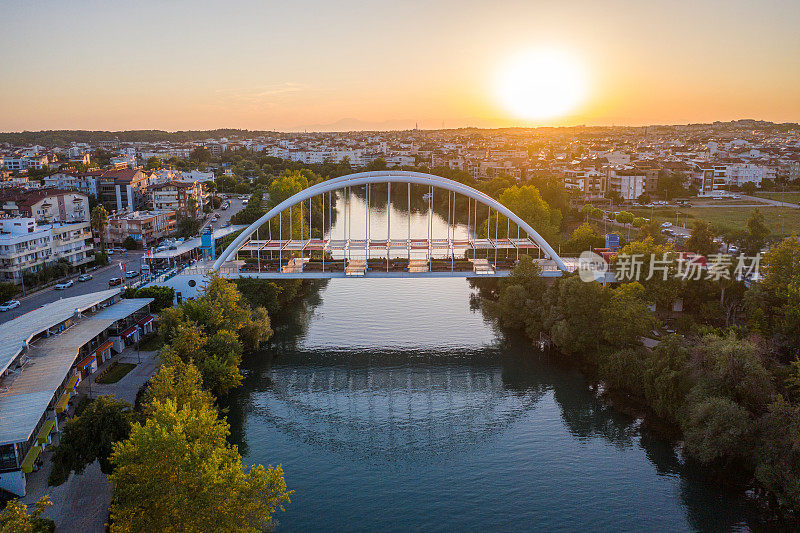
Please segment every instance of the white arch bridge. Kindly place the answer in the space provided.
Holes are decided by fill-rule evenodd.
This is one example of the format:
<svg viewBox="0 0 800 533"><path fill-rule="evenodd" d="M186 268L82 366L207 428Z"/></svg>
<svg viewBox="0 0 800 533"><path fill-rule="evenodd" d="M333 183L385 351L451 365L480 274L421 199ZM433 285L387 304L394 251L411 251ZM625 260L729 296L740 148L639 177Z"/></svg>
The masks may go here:
<svg viewBox="0 0 800 533"><path fill-rule="evenodd" d="M577 268L577 260L563 260L537 231L513 212L493 198L469 186L438 176L416 172L390 170L356 173L324 181L297 193L275 206L245 229L213 262L199 263L184 271L181 276L196 276L216 270L224 277L286 278L381 277L496 277L508 275L521 254L529 255L541 265L543 276L557 276ZM423 197L428 203L427 236L412 235L412 185L428 188ZM386 186L386 227L378 230L383 233L380 237L371 229L373 189L375 185ZM448 210L446 235L434 235L434 197L446 193ZM361 231L355 238L352 234L351 191L363 193L366 206ZM333 195L344 190L344 220L340 231L333 232ZM322 220L314 229L319 236L311 237L312 198L322 196L321 208L317 202L317 221ZM400 195L405 201L395 206L408 210L408 217L392 217L393 189L395 199ZM466 213L456 213L456 199L460 196L468 198ZM396 237L402 228L405 237Z"/></svg>

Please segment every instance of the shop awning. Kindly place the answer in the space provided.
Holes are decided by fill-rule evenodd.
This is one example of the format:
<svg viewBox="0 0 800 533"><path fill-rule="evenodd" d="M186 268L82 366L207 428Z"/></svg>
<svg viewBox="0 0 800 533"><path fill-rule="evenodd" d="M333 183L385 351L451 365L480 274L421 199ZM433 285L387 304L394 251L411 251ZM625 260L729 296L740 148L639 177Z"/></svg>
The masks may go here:
<svg viewBox="0 0 800 533"><path fill-rule="evenodd" d="M31 473L33 470L33 466L35 462L38 458L42 452L42 446L35 446L30 449L23 462L21 466L22 472L27 473Z"/></svg>
<svg viewBox="0 0 800 533"><path fill-rule="evenodd" d="M96 356L93 354L91 354L78 363L77 368L80 371L82 371L92 364L92 363L96 361Z"/></svg>
<svg viewBox="0 0 800 533"><path fill-rule="evenodd" d="M68 381L66 385L67 392L68 391L70 391L74 389L78 382L80 378L79 374L74 374Z"/></svg>
<svg viewBox="0 0 800 533"><path fill-rule="evenodd" d="M142 327L143 327L150 323L154 320L154 316L150 315L140 320L137 324Z"/></svg>
<svg viewBox="0 0 800 533"><path fill-rule="evenodd" d="M60 398L58 402L55 407L56 413L61 413L65 411L67 407L70 397L70 392L65 392Z"/></svg>
<svg viewBox="0 0 800 533"><path fill-rule="evenodd" d="M51 419L46 421L39 433L37 437L38 444L43 444L46 442L49 435L55 427L55 421Z"/></svg>
<svg viewBox="0 0 800 533"><path fill-rule="evenodd" d="M124 331L120 336L124 339L126 339L131 336L136 332L137 328L137 326L132 326Z"/></svg>
<svg viewBox="0 0 800 533"><path fill-rule="evenodd" d="M113 341L109 340L108 340L99 347L95 352L96 355L100 355L113 346Z"/></svg>

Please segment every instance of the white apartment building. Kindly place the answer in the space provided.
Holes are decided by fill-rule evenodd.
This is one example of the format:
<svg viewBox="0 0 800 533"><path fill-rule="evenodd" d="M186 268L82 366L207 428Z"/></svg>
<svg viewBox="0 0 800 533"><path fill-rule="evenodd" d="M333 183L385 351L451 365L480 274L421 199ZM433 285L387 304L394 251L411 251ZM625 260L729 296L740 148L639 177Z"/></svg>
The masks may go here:
<svg viewBox="0 0 800 533"><path fill-rule="evenodd" d="M21 171L30 169L34 169L38 170L48 166L49 160L48 155L31 154L27 155L21 155L3 156L3 166L12 171Z"/></svg>
<svg viewBox="0 0 800 533"><path fill-rule="evenodd" d="M88 263L93 259L92 233L89 222L69 223L37 224L33 218L11 218L9 219L0 219L0 281L20 283L23 273L36 272L48 264L63 258L67 260L73 267Z"/></svg>
<svg viewBox="0 0 800 533"><path fill-rule="evenodd" d="M763 180L768 179L775 179L776 172L775 168L755 164L743 163L726 164L724 176L726 185L740 186L746 183L753 183L759 188Z"/></svg>
<svg viewBox="0 0 800 533"><path fill-rule="evenodd" d="M646 175L638 171L626 169L619 170L613 169L609 169L607 179L607 192L617 192L624 200L634 200L646 192Z"/></svg>

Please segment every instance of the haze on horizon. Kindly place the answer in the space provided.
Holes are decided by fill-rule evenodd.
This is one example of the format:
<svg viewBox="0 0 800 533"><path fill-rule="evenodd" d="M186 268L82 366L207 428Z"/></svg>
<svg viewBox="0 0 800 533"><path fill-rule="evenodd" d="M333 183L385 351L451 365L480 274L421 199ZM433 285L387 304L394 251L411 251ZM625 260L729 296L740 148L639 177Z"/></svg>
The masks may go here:
<svg viewBox="0 0 800 533"><path fill-rule="evenodd" d="M722 121L743 118L789 122L800 121L800 2L789 0L707 0L658 2L576 0L572 2L455 0L391 2L219 2L189 1L117 3L94 1L24 3L1 0L4 24L0 37L0 131L52 129L124 130L129 129L189 130L227 127L263 130L385 129L565 125L635 125ZM522 119L500 103L495 88L500 66L510 57L528 49L552 49L572 55L580 65L585 97L565 114L545 119Z"/></svg>

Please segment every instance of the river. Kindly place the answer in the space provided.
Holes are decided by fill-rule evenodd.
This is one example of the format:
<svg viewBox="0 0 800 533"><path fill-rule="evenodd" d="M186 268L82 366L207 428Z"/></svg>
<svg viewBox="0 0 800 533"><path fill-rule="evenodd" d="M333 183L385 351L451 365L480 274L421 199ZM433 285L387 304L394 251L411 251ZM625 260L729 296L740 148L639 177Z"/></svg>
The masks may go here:
<svg viewBox="0 0 800 533"><path fill-rule="evenodd" d="M524 340L503 334L487 321L472 299L473 292L464 279L336 279L321 287L318 300L304 309L293 327L280 328L267 349L244 359L244 384L231 395L226 405L234 442L239 444L246 463L282 464L289 488L295 491L285 512L278 513L279 531L354 531L552 530L617 531L746 530L756 527L744 504L706 479L705 471L687 462L673 446L604 403L581 374L554 355L542 354Z"/></svg>

